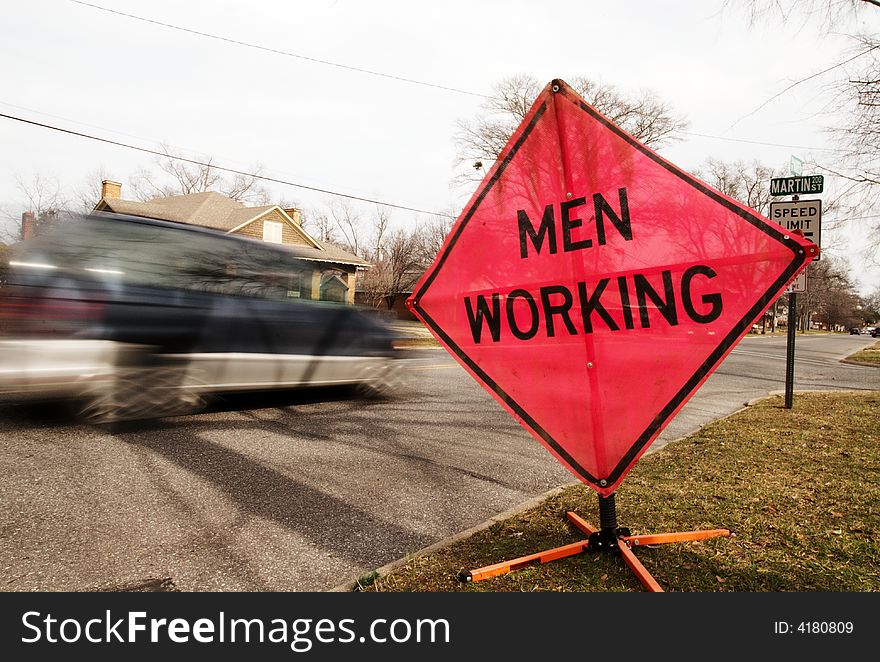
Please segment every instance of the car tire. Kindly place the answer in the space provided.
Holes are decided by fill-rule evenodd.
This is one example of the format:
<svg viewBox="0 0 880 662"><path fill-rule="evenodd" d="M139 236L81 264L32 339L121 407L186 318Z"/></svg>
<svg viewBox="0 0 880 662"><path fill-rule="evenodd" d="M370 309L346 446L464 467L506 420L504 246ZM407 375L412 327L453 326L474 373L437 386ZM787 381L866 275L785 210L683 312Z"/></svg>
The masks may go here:
<svg viewBox="0 0 880 662"><path fill-rule="evenodd" d="M400 392L404 385L404 373L398 361L391 360L377 365L371 365L364 369L363 374L357 385L357 391L360 396L371 398L388 398Z"/></svg>
<svg viewBox="0 0 880 662"><path fill-rule="evenodd" d="M204 407L204 401L199 391L198 382L187 368L185 363L166 360L151 356L144 356L134 365L117 366L114 380L89 396L80 412L81 417L93 424L112 426L129 421L143 420L194 413Z"/></svg>

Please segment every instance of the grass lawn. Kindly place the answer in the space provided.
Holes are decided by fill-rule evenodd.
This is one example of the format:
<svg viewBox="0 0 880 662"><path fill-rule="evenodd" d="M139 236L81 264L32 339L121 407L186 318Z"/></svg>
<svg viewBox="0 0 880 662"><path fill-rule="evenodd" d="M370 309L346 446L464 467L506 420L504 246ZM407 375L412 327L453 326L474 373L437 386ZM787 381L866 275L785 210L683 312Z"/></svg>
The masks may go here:
<svg viewBox="0 0 880 662"><path fill-rule="evenodd" d="M785 410L780 396L765 400L642 459L626 478L617 494L618 522L634 534L719 528L731 528L736 537L636 548L636 555L666 591L880 591L880 391L861 393L796 393L793 410ZM472 569L577 541L585 537L567 523L564 512L571 509L596 526L598 520L596 493L582 485L569 488L536 508L520 514L429 555L412 558L385 576L364 577L362 591L643 591L641 586L619 557L605 554L583 554L465 585L457 580L459 570Z"/></svg>
<svg viewBox="0 0 880 662"><path fill-rule="evenodd" d="M876 366L880 366L880 340L869 347L866 348L847 357L847 361L854 362L863 363Z"/></svg>

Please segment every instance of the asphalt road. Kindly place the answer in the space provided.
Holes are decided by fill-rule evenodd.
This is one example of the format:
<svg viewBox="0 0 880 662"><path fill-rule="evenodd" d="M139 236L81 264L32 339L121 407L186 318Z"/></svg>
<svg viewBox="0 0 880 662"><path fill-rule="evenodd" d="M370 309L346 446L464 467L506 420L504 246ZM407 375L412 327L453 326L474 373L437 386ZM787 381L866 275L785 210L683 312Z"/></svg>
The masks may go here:
<svg viewBox="0 0 880 662"><path fill-rule="evenodd" d="M386 400L361 399L344 390L231 399L207 413L138 425L116 435L75 422L62 405L0 404L0 504L0 590L76 590L125 587L149 579L170 577L180 590L310 591L327 589L483 521L553 487L572 481L572 477L441 350L426 350L413 355L411 383L401 396ZM745 339L662 434L658 446L742 406L746 401L783 387L785 339L758 337ZM834 335L798 337L796 389L880 388L879 369L841 364L838 360L873 341L866 337Z"/></svg>
<svg viewBox="0 0 880 662"><path fill-rule="evenodd" d="M746 336L661 434L653 448L659 448L667 442L688 434L707 422L735 411L751 400L775 391L785 390L786 342L785 336ZM875 340L868 336L834 335L804 335L796 338L794 387L796 391L839 389L880 389L880 369L841 363L840 360L864 347L870 346Z"/></svg>

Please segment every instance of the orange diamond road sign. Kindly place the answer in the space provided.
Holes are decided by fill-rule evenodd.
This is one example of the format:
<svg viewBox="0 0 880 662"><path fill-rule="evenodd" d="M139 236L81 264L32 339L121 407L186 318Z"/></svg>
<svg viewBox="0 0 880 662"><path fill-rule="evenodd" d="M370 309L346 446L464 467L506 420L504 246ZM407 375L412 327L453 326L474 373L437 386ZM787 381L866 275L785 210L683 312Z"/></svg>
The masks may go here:
<svg viewBox="0 0 880 662"><path fill-rule="evenodd" d="M562 81L555 80L544 89L451 230L437 258L419 282L408 305L467 371L565 466L604 497L610 494L666 425L818 249L804 238L791 234L664 160L597 112Z"/></svg>

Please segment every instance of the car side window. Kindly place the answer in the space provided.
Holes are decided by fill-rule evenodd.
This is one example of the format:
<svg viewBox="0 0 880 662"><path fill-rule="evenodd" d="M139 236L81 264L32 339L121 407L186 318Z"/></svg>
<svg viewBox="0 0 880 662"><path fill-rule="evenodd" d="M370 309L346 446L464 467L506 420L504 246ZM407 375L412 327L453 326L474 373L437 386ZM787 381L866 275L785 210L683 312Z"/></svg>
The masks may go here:
<svg viewBox="0 0 880 662"><path fill-rule="evenodd" d="M308 298L309 271L299 260L283 251L254 242L231 239L224 236L125 220L88 218L68 221L57 232L35 239L28 247L29 253L51 255L53 264L47 272L56 278L63 275L94 281L100 287L113 287L114 283L161 287L208 293L284 300Z"/></svg>
<svg viewBox="0 0 880 662"><path fill-rule="evenodd" d="M182 281L188 289L213 292L236 296L282 300L293 298L309 298L302 293L304 267L302 263L284 252L267 249L263 245L250 242L226 240L220 237L201 235L192 244L185 258Z"/></svg>

